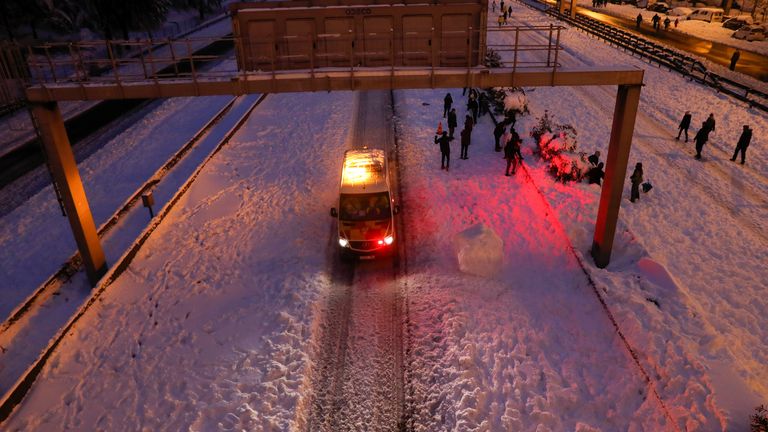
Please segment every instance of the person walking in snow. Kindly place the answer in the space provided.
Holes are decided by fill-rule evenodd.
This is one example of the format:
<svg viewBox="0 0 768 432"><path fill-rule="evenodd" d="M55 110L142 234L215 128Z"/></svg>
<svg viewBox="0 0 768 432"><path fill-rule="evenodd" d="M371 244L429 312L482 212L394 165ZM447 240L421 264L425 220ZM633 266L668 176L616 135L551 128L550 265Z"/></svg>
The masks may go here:
<svg viewBox="0 0 768 432"><path fill-rule="evenodd" d="M744 125L742 133L738 141L732 157L730 160L735 161L738 153L741 152L741 165L745 164L745 154L746 150L750 143L752 136L752 131L748 125Z"/></svg>
<svg viewBox="0 0 768 432"><path fill-rule="evenodd" d="M505 10L505 4L504 0L501 0L500 3L500 10L503 11Z"/></svg>
<svg viewBox="0 0 768 432"><path fill-rule="evenodd" d="M696 151L695 159L701 159L701 152L705 143L708 141L708 137L711 130L707 126L706 122L703 122L701 129L697 133L694 139Z"/></svg>
<svg viewBox="0 0 768 432"><path fill-rule="evenodd" d="M504 156L506 160L506 165L505 176L514 175L516 171L518 160L522 160L522 156L520 150L520 139L518 134L512 128L512 133L510 134L510 138L507 142L504 148ZM510 167L512 167L511 175L510 172Z"/></svg>
<svg viewBox="0 0 768 432"><path fill-rule="evenodd" d="M492 5L492 12L495 12L496 8L496 0L493 0Z"/></svg>
<svg viewBox="0 0 768 432"><path fill-rule="evenodd" d="M493 131L495 142L495 146L494 148L496 152L502 151L501 150L500 140L502 136L503 135L504 135L506 131L506 126L504 122L500 122L495 125L494 132Z"/></svg>
<svg viewBox="0 0 768 432"><path fill-rule="evenodd" d="M504 10L503 15L503 19L505 26L507 23L508 15L506 10Z"/></svg>
<svg viewBox="0 0 768 432"><path fill-rule="evenodd" d="M499 15L498 20L497 18L498 24L498 26L501 27L504 23L504 19L503 15Z"/></svg>
<svg viewBox="0 0 768 432"><path fill-rule="evenodd" d="M470 133L472 132L474 124L472 117L468 114L465 116L464 129L468 129Z"/></svg>
<svg viewBox="0 0 768 432"><path fill-rule="evenodd" d="M447 125L448 125L449 133L449 137L453 139L454 133L454 131L457 126L457 116L455 108L452 108L448 114Z"/></svg>
<svg viewBox="0 0 768 432"><path fill-rule="evenodd" d="M690 111L686 111L679 125L679 130L677 135L676 140L679 140L680 136L684 130L685 134L685 142L688 142L689 138L688 137L688 130L690 126L692 116L691 115Z"/></svg>
<svg viewBox="0 0 768 432"><path fill-rule="evenodd" d="M658 14L654 14L654 15L652 18L652 20L653 28L657 30L659 29L659 23L661 20L660 16Z"/></svg>
<svg viewBox="0 0 768 432"><path fill-rule="evenodd" d="M709 132L714 132L715 130L715 121L713 113L711 113L705 121L703 125L704 128L708 129Z"/></svg>
<svg viewBox="0 0 768 432"><path fill-rule="evenodd" d="M444 110L443 117L444 119L451 110L452 105L453 101L452 97L450 93L447 93L445 97L444 98Z"/></svg>
<svg viewBox="0 0 768 432"><path fill-rule="evenodd" d="M597 166L598 165L601 154L599 150L598 150L593 154L591 155L587 158L589 163L593 166Z"/></svg>
<svg viewBox="0 0 768 432"><path fill-rule="evenodd" d="M642 14L641 16L640 12L636 18L636 28L639 30L641 26L643 19Z"/></svg>
<svg viewBox="0 0 768 432"><path fill-rule="evenodd" d="M677 17L674 22L674 27L677 28L679 24L679 20Z"/></svg>
<svg viewBox="0 0 768 432"><path fill-rule="evenodd" d="M473 123L475 124L477 123L478 109L478 103L476 99L471 97L468 103L468 109L471 113L472 115Z"/></svg>
<svg viewBox="0 0 768 432"><path fill-rule="evenodd" d="M737 63L740 57L740 52L737 48L731 57L729 69L734 72Z"/></svg>
<svg viewBox="0 0 768 432"><path fill-rule="evenodd" d="M639 188L643 181L643 171L642 164L638 162L630 178L631 182L631 192L630 201L634 202L639 199Z"/></svg>
<svg viewBox="0 0 768 432"><path fill-rule="evenodd" d="M505 130L502 135L501 139L501 143L506 147L506 144L512 139L514 128L510 127L511 128L507 131ZM506 159L506 154L505 157Z"/></svg>
<svg viewBox="0 0 768 432"><path fill-rule="evenodd" d="M666 30L668 30L670 25L671 21L669 17L666 17L664 21L663 22L665 31Z"/></svg>
<svg viewBox="0 0 768 432"><path fill-rule="evenodd" d="M508 17L511 18L512 12L512 8L511 6L512 5L508 6Z"/></svg>
<svg viewBox="0 0 768 432"><path fill-rule="evenodd" d="M450 141L452 138L447 135L447 132L443 131L441 136L439 137L436 135L434 138L434 142L440 146L441 158L441 169L449 170L450 160Z"/></svg>
<svg viewBox="0 0 768 432"><path fill-rule="evenodd" d="M489 103L488 98L485 92L481 92L479 96L479 115L482 116L488 113L489 111Z"/></svg>
<svg viewBox="0 0 768 432"><path fill-rule="evenodd" d="M468 148L471 143L471 132L464 128L461 132L461 148L460 159L468 159Z"/></svg>

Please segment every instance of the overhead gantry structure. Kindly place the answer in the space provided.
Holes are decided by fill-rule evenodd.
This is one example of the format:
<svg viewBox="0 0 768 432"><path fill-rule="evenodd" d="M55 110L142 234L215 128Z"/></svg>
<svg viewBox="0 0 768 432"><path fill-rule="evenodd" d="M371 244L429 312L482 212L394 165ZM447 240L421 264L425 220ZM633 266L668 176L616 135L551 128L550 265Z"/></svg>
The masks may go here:
<svg viewBox="0 0 768 432"><path fill-rule="evenodd" d="M430 4L381 0L374 3L351 0L287 1L231 4L233 35L230 39L236 56L227 67L203 68L201 62L213 60L207 55L196 54L197 46L206 45L202 40L112 41L66 44L67 56L62 56L53 44L30 48L27 57L30 79L26 93L38 126L54 179L59 187L70 225L91 283L95 285L108 268L57 103L66 100L92 100L350 90L478 87L599 86L618 86L608 151L605 180L602 190L591 253L598 268L609 264L644 71L633 67L568 68L558 60L560 27L506 27L502 30L486 26L487 0L443 0ZM484 66L489 31L514 32L513 59L497 69ZM95 45L105 53L101 58L85 55ZM135 53L129 57L115 56L116 48ZM544 37L529 37L536 32Z"/></svg>

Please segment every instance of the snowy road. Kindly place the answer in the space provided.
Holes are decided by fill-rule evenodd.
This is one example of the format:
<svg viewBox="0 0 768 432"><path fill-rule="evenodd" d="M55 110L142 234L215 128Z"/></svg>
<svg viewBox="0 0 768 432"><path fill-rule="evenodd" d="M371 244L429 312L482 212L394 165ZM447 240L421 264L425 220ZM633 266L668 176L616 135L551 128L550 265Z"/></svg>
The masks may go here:
<svg viewBox="0 0 768 432"><path fill-rule="evenodd" d="M398 267L396 258L383 258L373 261L361 260L349 263L339 259L334 223L328 250L334 284L328 299L321 332L317 336L317 361L313 368L313 403L308 429L321 431L354 431L358 430L385 431L398 430L403 411L402 370L402 297L398 280ZM395 147L393 135L391 93L387 91L357 92L356 118L349 145L353 148L364 146L382 148L390 155L394 155ZM397 168L392 164L391 172Z"/></svg>

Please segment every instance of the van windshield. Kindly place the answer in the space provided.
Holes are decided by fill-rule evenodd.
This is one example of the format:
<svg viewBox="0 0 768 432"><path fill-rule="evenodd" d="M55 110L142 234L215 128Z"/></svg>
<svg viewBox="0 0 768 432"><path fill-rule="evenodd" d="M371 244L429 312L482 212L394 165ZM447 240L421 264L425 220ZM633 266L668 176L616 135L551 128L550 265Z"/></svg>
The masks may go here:
<svg viewBox="0 0 768 432"><path fill-rule="evenodd" d="M379 192L381 193L359 194L342 194L340 197L340 212L339 216L340 220L353 221L377 220L391 217L390 205L390 201L388 192Z"/></svg>

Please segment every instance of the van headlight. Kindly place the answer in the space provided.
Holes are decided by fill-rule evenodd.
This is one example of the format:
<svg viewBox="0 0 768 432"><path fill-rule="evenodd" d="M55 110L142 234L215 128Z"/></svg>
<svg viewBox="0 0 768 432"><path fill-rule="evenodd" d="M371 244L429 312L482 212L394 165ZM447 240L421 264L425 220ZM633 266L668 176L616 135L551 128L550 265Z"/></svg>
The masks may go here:
<svg viewBox="0 0 768 432"><path fill-rule="evenodd" d="M349 242L348 241L348 240L343 238L339 238L339 245L342 247L347 247Z"/></svg>
<svg viewBox="0 0 768 432"><path fill-rule="evenodd" d="M393 242L393 236L387 236L384 238L384 242L388 245L391 245Z"/></svg>

